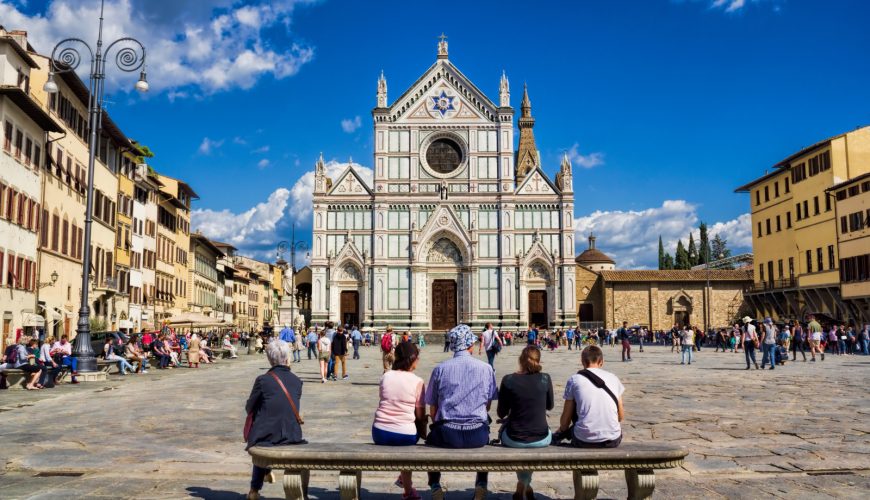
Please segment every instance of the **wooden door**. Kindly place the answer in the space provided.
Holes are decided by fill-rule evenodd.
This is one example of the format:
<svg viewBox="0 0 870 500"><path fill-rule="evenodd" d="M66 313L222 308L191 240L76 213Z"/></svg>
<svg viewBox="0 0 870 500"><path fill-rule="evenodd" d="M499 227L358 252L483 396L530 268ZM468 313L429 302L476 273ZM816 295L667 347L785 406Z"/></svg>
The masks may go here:
<svg viewBox="0 0 870 500"><path fill-rule="evenodd" d="M434 280L432 286L432 320L431 322L433 330L445 330L453 328L457 323L457 286L455 280Z"/></svg>
<svg viewBox="0 0 870 500"><path fill-rule="evenodd" d="M547 303L547 295L546 291L540 290L529 291L529 323L544 328L548 328Z"/></svg>
<svg viewBox="0 0 870 500"><path fill-rule="evenodd" d="M590 322L594 321L594 308L593 304L580 304L579 313L579 320L582 322Z"/></svg>
<svg viewBox="0 0 870 500"><path fill-rule="evenodd" d="M342 291L340 297L340 320L342 323L350 326L359 325L359 293L356 291Z"/></svg>

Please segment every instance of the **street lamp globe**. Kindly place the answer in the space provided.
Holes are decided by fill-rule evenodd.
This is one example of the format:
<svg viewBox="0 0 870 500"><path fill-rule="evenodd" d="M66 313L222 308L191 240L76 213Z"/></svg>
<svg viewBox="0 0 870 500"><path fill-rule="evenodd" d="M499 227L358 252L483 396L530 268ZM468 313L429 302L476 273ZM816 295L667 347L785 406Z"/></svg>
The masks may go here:
<svg viewBox="0 0 870 500"><path fill-rule="evenodd" d="M47 80L43 87L43 89L46 93L53 94L57 93L59 89L54 79L54 73L50 72Z"/></svg>
<svg viewBox="0 0 870 500"><path fill-rule="evenodd" d="M50 277L52 285L56 283L59 278L59 276L57 272L55 271L53 271Z"/></svg>
<svg viewBox="0 0 870 500"><path fill-rule="evenodd" d="M146 74L144 70L140 72L140 78L135 85L135 89L141 93L147 93L150 87L147 81Z"/></svg>

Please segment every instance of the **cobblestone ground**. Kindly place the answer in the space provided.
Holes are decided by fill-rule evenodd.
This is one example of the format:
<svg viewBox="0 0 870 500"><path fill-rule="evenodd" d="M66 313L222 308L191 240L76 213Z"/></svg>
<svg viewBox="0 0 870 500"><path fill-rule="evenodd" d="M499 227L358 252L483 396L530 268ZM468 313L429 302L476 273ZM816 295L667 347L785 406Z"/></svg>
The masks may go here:
<svg viewBox="0 0 870 500"><path fill-rule="evenodd" d="M681 366L669 347L652 346L634 354L634 362L620 363L618 348L605 347L606 367L619 375L626 387L625 441L663 441L687 447L691 451L682 469L657 473L657 498L866 498L870 487L870 358L859 356L828 356L825 362L790 363L773 371L744 371L743 355L702 350L691 366ZM247 490L251 464L241 441L245 402L254 377L267 369L265 357L246 355L197 370L184 368L75 386L66 385L49 391L0 391L0 498L192 498L237 499ZM302 406L305 436L312 442L370 441L371 417L376 404L380 361L377 347L362 348L362 359L349 362L350 380L321 385L314 360L292 366L305 383ZM543 362L560 396L568 376L579 368L579 353L562 349L544 355ZM573 498L570 473L537 473L533 483L540 498ZM397 498L401 491L392 484L392 474L365 474L362 494L368 498ZM313 473L311 487L312 498L338 498L336 473ZM601 498L625 498L626 492L622 472L601 472ZM470 498L473 477L468 474L444 474L451 498ZM492 497L509 498L516 480L512 474L490 474ZM435 363L446 357L439 345L425 348L418 373L426 379ZM507 347L495 364L499 375L514 370L519 347ZM280 482L263 488L266 498L283 498ZM549 420L555 428L562 405L558 403ZM414 476L424 491L425 476Z"/></svg>

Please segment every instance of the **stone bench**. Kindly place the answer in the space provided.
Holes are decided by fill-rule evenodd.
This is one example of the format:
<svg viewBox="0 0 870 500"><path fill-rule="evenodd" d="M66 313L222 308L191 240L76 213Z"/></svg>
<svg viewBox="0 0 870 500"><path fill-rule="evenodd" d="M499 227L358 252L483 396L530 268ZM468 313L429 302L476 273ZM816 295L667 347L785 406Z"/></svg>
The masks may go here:
<svg viewBox="0 0 870 500"><path fill-rule="evenodd" d="M7 389L13 390L20 389L25 389L26 385L25 383L28 374L19 369L7 369L2 372L6 379ZM63 382L69 373L69 366L62 366L57 373L57 377L58 382Z"/></svg>
<svg viewBox="0 0 870 500"><path fill-rule="evenodd" d="M342 500L354 500L359 498L362 471L418 471L469 472L477 471L514 472L519 470L540 471L572 471L576 500L594 499L597 495L599 482L598 470L624 470L630 499L643 499L651 496L655 486L654 470L680 467L688 451L681 447L659 444L628 443L614 449L585 449L556 446L536 449L518 449L499 446L488 446L477 449L443 449L421 445L405 447L388 447L369 444L328 444L324 443L274 447L253 447L248 450L254 465L267 468L284 470L283 484L286 498L293 500L307 499L308 478L311 470L339 470L339 488Z"/></svg>

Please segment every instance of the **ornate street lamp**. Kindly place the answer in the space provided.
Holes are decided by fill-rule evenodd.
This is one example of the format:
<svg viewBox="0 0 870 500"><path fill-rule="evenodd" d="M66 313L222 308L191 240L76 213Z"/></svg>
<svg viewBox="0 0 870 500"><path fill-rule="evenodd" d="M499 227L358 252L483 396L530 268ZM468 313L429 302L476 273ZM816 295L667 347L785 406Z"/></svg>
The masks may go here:
<svg viewBox="0 0 870 500"><path fill-rule="evenodd" d="M96 52L83 40L76 38L70 38L60 41L52 51L50 61L50 72L43 90L50 94L58 92L58 87L54 79L56 74L74 71L82 60L79 48L83 47L91 59L89 90L89 144L88 181L85 218L83 260L82 289L77 332L73 348L73 356L78 357L78 371L83 372L96 372L96 360L91 344L89 294L89 271L91 264L91 235L93 200L95 158L97 149L97 137L102 124L103 97L106 63L114 48L115 65L121 70L127 72L140 71L140 77L135 86L138 91L146 92L149 87L144 69L145 65L145 47L134 38L125 37L110 43L104 52L102 39L104 0L102 0Z"/></svg>
<svg viewBox="0 0 870 500"><path fill-rule="evenodd" d="M278 243L276 250L277 258L275 263L285 271L288 269L287 263L282 257L289 247L291 254L291 259L289 267L292 271L293 281L293 287L289 295L292 300L296 302L295 277L296 270L295 263L295 254L297 249L301 251L308 250L307 242L295 240L295 222L292 227L291 241L282 241ZM294 318L295 307L291 307L291 326L294 326L295 316Z"/></svg>

